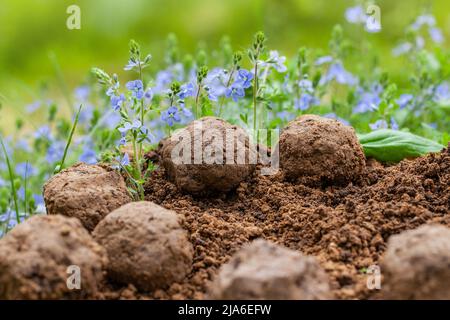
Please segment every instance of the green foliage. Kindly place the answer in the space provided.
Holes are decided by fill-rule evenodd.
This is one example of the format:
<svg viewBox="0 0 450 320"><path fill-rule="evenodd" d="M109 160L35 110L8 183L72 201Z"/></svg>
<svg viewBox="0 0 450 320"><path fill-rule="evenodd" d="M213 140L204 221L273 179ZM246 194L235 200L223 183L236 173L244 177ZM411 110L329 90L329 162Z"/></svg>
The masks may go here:
<svg viewBox="0 0 450 320"><path fill-rule="evenodd" d="M362 134L358 136L359 140L363 147L365 153L367 157L372 157L383 162L398 162L406 158L411 158L420 156L432 152L439 152L445 147L437 142L406 132L387 129L381 130L377 130L366 134Z"/></svg>

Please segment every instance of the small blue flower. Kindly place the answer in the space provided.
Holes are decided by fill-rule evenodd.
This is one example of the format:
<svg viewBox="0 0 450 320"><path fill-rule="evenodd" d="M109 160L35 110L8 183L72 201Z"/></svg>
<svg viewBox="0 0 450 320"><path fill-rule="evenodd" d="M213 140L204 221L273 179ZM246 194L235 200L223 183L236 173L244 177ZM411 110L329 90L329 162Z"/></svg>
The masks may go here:
<svg viewBox="0 0 450 320"><path fill-rule="evenodd" d="M353 85L357 83L357 78L354 77L350 72L346 71L340 62L339 62L332 64L329 68L327 73L320 79L319 84L323 85L333 80L341 84L344 84Z"/></svg>
<svg viewBox="0 0 450 320"><path fill-rule="evenodd" d="M398 130L399 128L399 126L395 119L392 116L390 120L391 129L394 130Z"/></svg>
<svg viewBox="0 0 450 320"><path fill-rule="evenodd" d="M189 82L189 83L184 84L180 87L180 91L178 94L178 95L180 99L184 99L188 97L193 96L195 92L195 88L193 84L194 83Z"/></svg>
<svg viewBox="0 0 450 320"><path fill-rule="evenodd" d="M415 97L411 94L403 94L399 96L399 97L396 101L396 102L399 106L400 109L403 109L408 106L413 99Z"/></svg>
<svg viewBox="0 0 450 320"><path fill-rule="evenodd" d="M388 125L386 121L381 119L379 121L378 119L375 123L369 124L369 126L372 130L387 129L388 127Z"/></svg>
<svg viewBox="0 0 450 320"><path fill-rule="evenodd" d="M382 93L383 89L380 84L376 83L377 84L372 85L369 91L365 91L359 87L358 92L360 98L352 112L356 113L372 112L377 110L381 101L380 94Z"/></svg>
<svg viewBox="0 0 450 320"><path fill-rule="evenodd" d="M165 121L169 126L173 126L174 124L174 122L179 122L181 121L181 117L180 117L178 108L174 106L172 106L167 109L167 110L163 112L161 116L161 120Z"/></svg>
<svg viewBox="0 0 450 320"><path fill-rule="evenodd" d="M434 27L429 29L429 34L431 38L434 42L439 44L443 42L444 40L444 38L442 32L439 28Z"/></svg>
<svg viewBox="0 0 450 320"><path fill-rule="evenodd" d="M308 93L312 93L314 90L313 85L311 81L307 79L302 79L301 81L300 79L298 86L299 84L300 89L304 92Z"/></svg>
<svg viewBox="0 0 450 320"><path fill-rule="evenodd" d="M231 97L236 103L241 97L242 99L245 95L245 91L240 84L237 84L235 83L228 88L227 89L225 95L228 99L229 98Z"/></svg>
<svg viewBox="0 0 450 320"><path fill-rule="evenodd" d="M449 104L450 102L450 88L448 83L443 83L439 85L438 85L435 90L433 100L438 103L443 104Z"/></svg>
<svg viewBox="0 0 450 320"><path fill-rule="evenodd" d="M188 118L192 117L193 114L191 110L183 106L181 109L183 113L184 116Z"/></svg>
<svg viewBox="0 0 450 320"><path fill-rule="evenodd" d="M84 162L88 164L96 164L97 162L96 154L95 150L92 149L88 147L86 147L83 151L79 158L79 161Z"/></svg>
<svg viewBox="0 0 450 320"><path fill-rule="evenodd" d="M327 55L329 56L324 56L320 57L317 59L316 60L314 64L317 66L319 66L327 63L331 63L333 60L332 56Z"/></svg>
<svg viewBox="0 0 450 320"><path fill-rule="evenodd" d="M126 87L128 90L132 91L132 96L139 100L143 98L144 95L143 84L141 80L133 80L135 81L131 81L127 82Z"/></svg>
<svg viewBox="0 0 450 320"><path fill-rule="evenodd" d="M282 73L287 71L287 67L285 65L286 57L284 56L279 56L279 52L275 50L271 50L269 54L269 58L267 61L261 62L261 66L265 67L266 66L272 66L277 72Z"/></svg>
<svg viewBox="0 0 450 320"><path fill-rule="evenodd" d="M357 24L361 24L366 22L367 17L361 4L353 7L347 8L345 12L345 16L346 20L350 23Z"/></svg>
<svg viewBox="0 0 450 320"><path fill-rule="evenodd" d="M120 110L121 106L122 108L123 103L126 99L124 94L119 95L121 96L112 95L110 99L112 108L116 111Z"/></svg>
<svg viewBox="0 0 450 320"><path fill-rule="evenodd" d="M132 123L128 122L126 122L123 126L118 128L119 132L123 135L127 133L129 131L135 129L135 130L140 128L141 126L142 125L140 121L136 119Z"/></svg>
<svg viewBox="0 0 450 320"><path fill-rule="evenodd" d="M241 85L243 89L249 88L252 84L251 82L254 77L253 73L250 72L244 69L240 69L238 72L236 81L234 82Z"/></svg>
<svg viewBox="0 0 450 320"><path fill-rule="evenodd" d="M121 166L126 166L130 165L130 161L128 153L125 152L122 156L117 156L116 159ZM116 168L118 167L116 166L115 166Z"/></svg>
<svg viewBox="0 0 450 320"><path fill-rule="evenodd" d="M47 125L45 125L40 127L35 131L34 135L35 139L38 139L51 140L51 130L49 126Z"/></svg>
<svg viewBox="0 0 450 320"><path fill-rule="evenodd" d="M65 141L61 141L57 140L59 141L54 141L49 147L47 150L46 159L49 163L53 164L61 160L64 153L65 145Z"/></svg>
<svg viewBox="0 0 450 320"><path fill-rule="evenodd" d="M90 88L87 86L80 86L76 88L74 92L75 96L78 101L87 101L89 97L90 92Z"/></svg>
<svg viewBox="0 0 450 320"><path fill-rule="evenodd" d="M23 163L18 163L15 168L15 170L16 174L17 174L23 178L32 176L36 173L36 170L30 163L26 162L21 162Z"/></svg>
<svg viewBox="0 0 450 320"><path fill-rule="evenodd" d="M135 68L138 68L141 64L142 63L138 60L130 59L127 64L124 68L125 71L129 71Z"/></svg>
<svg viewBox="0 0 450 320"><path fill-rule="evenodd" d="M429 14L425 14L417 17L415 21L411 26L411 28L415 31L417 31L423 26L433 27L436 23L436 21L433 15Z"/></svg>
<svg viewBox="0 0 450 320"><path fill-rule="evenodd" d="M42 106L42 102L40 101L36 101L30 104L25 107L26 108L26 112L28 113L32 113L39 109Z"/></svg>
<svg viewBox="0 0 450 320"><path fill-rule="evenodd" d="M311 95L307 93L303 93L300 98L301 99L295 99L294 102L294 107L295 109L304 111L308 109L312 106L320 104L320 100L312 95Z"/></svg>
<svg viewBox="0 0 450 320"><path fill-rule="evenodd" d="M145 91L144 98L147 103L148 103L152 101L153 97L153 92L151 88L149 88Z"/></svg>
<svg viewBox="0 0 450 320"><path fill-rule="evenodd" d="M404 42L400 44L392 50L392 54L395 56L399 56L407 53L413 49L413 45L409 42Z"/></svg>
<svg viewBox="0 0 450 320"><path fill-rule="evenodd" d="M33 194L33 197L35 204L36 207L44 205L44 200L42 195L38 194Z"/></svg>
<svg viewBox="0 0 450 320"><path fill-rule="evenodd" d="M334 113L329 113L324 115L323 116L323 117L331 119L334 119L340 122L345 125L349 126L351 124L346 120L344 119L339 117Z"/></svg>

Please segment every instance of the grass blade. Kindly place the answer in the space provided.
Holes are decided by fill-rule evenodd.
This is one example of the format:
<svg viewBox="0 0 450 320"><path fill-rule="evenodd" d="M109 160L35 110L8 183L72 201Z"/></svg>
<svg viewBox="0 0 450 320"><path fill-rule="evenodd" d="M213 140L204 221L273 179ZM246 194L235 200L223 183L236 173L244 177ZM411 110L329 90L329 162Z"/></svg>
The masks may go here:
<svg viewBox="0 0 450 320"><path fill-rule="evenodd" d="M9 157L5 146L1 137L0 136L0 141L7 165L10 180L12 196L13 196L15 211L16 215L17 223L20 223L19 209L18 202L17 191L15 187L14 179L14 175Z"/></svg>
<svg viewBox="0 0 450 320"><path fill-rule="evenodd" d="M55 169L55 173L59 173L64 167L64 163L68 152L68 150L72 141L73 136L76 129L79 117L82 107L82 105L80 105L80 106L77 113L66 144L64 151L63 156L61 160L59 165Z"/></svg>

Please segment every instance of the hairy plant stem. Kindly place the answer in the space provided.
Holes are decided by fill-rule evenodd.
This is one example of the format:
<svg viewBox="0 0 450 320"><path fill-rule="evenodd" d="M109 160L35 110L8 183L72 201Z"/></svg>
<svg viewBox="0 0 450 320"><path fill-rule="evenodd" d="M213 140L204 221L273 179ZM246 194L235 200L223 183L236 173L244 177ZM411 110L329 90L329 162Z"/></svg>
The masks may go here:
<svg viewBox="0 0 450 320"><path fill-rule="evenodd" d="M257 76L258 68L258 62L256 57L256 59L254 69L254 75L253 94L253 129L254 133L256 133L257 125L257 101L258 81L258 74ZM256 55L259 56L259 55L260 54Z"/></svg>
<svg viewBox="0 0 450 320"><path fill-rule="evenodd" d="M235 71L235 67L234 65L232 69L231 69L229 77L227 81L226 88L228 89L231 83L231 81ZM218 116L221 117L222 113L222 109L225 98L226 97L222 96L220 102L219 107L219 111Z"/></svg>

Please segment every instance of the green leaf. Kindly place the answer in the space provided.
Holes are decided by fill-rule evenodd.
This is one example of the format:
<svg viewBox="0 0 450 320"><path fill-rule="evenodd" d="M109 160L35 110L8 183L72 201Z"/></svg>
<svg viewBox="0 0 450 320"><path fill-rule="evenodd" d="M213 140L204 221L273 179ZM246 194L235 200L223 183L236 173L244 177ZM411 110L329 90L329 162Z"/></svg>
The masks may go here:
<svg viewBox="0 0 450 320"><path fill-rule="evenodd" d="M387 129L372 131L371 133L358 135L359 140L363 147L366 157L372 157L383 162L398 162L406 158L411 158L420 156L432 152L439 152L445 147L437 142L406 132Z"/></svg>

